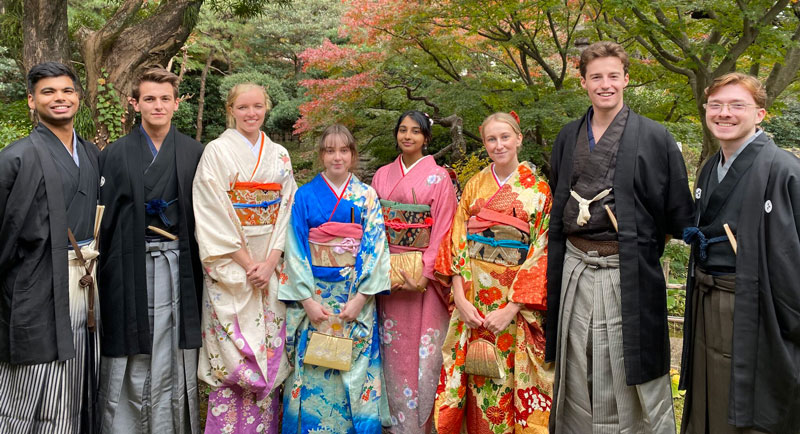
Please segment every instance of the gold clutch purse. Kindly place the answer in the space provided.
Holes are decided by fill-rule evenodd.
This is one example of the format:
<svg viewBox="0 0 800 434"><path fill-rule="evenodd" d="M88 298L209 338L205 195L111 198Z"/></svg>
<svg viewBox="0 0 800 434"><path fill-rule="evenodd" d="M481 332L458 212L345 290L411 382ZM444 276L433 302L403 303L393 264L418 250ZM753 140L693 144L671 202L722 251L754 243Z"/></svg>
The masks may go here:
<svg viewBox="0 0 800 434"><path fill-rule="evenodd" d="M465 365L465 373L472 375L478 375L491 378L504 378L505 372L500 362L495 345L482 337L473 341L468 344Z"/></svg>
<svg viewBox="0 0 800 434"><path fill-rule="evenodd" d="M418 282L422 277L423 266L422 257L422 252L418 251L411 251L402 253L390 254L391 269L390 274L391 286L402 285L406 282L400 271L405 271L413 282ZM423 288L419 291L424 292L426 288Z"/></svg>
<svg viewBox="0 0 800 434"><path fill-rule="evenodd" d="M317 366L335 369L342 371L349 371L351 367L352 354L354 341L350 338L334 336L318 332L311 332L305 354L304 363Z"/></svg>

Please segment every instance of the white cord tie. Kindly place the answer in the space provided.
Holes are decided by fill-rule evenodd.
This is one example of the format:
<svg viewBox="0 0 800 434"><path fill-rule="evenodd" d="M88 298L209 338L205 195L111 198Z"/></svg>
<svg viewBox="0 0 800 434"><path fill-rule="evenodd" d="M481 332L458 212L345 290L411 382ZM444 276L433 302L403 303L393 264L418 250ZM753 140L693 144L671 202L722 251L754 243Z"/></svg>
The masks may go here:
<svg viewBox="0 0 800 434"><path fill-rule="evenodd" d="M586 224L590 219L591 215L589 209L590 204L605 197L610 193L612 189L608 188L598 193L595 197L590 200L586 200L573 190L569 190L571 195L578 203L579 207L579 211L577 219L578 226L582 226Z"/></svg>

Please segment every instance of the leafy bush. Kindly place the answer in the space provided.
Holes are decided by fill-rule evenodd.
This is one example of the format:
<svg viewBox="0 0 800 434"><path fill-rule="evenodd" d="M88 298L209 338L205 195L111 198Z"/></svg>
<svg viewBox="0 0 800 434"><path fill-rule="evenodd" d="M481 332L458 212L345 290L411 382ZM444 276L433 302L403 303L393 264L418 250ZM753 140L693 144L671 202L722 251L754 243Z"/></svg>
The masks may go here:
<svg viewBox="0 0 800 434"><path fill-rule="evenodd" d="M26 100L18 100L10 103L6 103L0 102L0 149L13 142L28 135L32 128L32 124L28 116L29 111Z"/></svg>

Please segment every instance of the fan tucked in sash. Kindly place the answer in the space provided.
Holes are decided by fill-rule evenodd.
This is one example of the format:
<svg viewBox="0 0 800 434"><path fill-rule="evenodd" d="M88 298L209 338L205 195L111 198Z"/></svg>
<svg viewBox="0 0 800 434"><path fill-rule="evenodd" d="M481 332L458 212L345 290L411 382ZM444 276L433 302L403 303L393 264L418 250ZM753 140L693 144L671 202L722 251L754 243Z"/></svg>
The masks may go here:
<svg viewBox="0 0 800 434"><path fill-rule="evenodd" d="M363 232L361 225L353 223L327 222L318 227L309 229L309 241L311 261L312 265L320 267L350 267L350 288L346 302L355 287L355 258L358 252ZM346 337L344 332L348 327L340 322L334 322L339 327L331 327L342 331L342 336L314 331L310 334L303 363L317 366L335 369L342 371L349 371L351 367L353 346L354 341L350 336ZM350 334L355 326L349 326Z"/></svg>
<svg viewBox="0 0 800 434"><path fill-rule="evenodd" d="M281 200L281 184L275 183L241 182L235 182L228 194L238 218L243 226L273 225L276 222Z"/></svg>
<svg viewBox="0 0 800 434"><path fill-rule="evenodd" d="M433 221L430 206L423 204L408 204L382 199L381 203L386 229L387 239L390 245L412 250L399 253L392 253L390 257L391 265L391 286L402 285L406 282L400 271L405 271L412 281L417 282L422 278L423 266L421 251L429 246ZM425 287L419 290L424 291Z"/></svg>
<svg viewBox="0 0 800 434"><path fill-rule="evenodd" d="M469 218L467 228L468 251L469 257L505 266L519 266L523 264L527 256L530 243L530 228L529 223L518 218L492 210L488 208L482 208L477 215Z"/></svg>

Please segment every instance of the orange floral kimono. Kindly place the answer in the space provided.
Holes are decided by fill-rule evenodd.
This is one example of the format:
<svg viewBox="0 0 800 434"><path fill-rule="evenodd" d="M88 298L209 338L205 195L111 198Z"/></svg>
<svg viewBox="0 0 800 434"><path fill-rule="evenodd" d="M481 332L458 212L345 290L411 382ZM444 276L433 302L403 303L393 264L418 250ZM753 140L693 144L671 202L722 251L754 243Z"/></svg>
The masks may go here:
<svg viewBox="0 0 800 434"><path fill-rule="evenodd" d="M465 294L483 316L512 302L521 303L523 307L507 328L496 336L484 327L471 329L464 324L457 309L453 311L442 350L444 360L435 408L435 424L440 434L458 434L464 425L467 433L547 433L553 383L553 366L544 362L545 339L543 327L546 305L547 236L552 195L547 183L537 177L530 163L523 162L501 187L494 173L493 165L482 170L466 184L453 224L450 248L440 249L436 267L438 274L463 276ZM466 374L465 369L467 347L479 337L494 343L504 378L493 378Z"/></svg>

